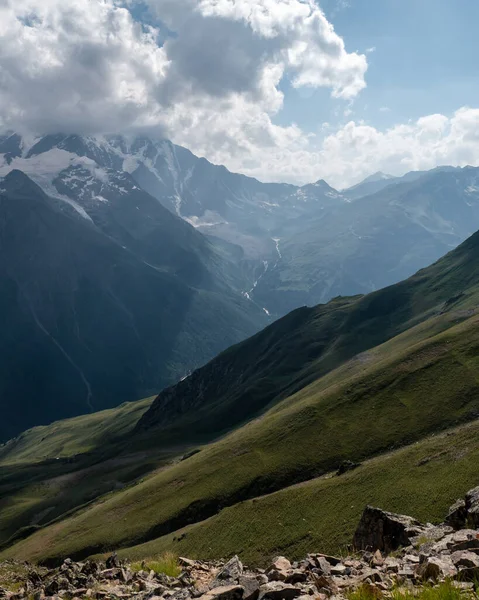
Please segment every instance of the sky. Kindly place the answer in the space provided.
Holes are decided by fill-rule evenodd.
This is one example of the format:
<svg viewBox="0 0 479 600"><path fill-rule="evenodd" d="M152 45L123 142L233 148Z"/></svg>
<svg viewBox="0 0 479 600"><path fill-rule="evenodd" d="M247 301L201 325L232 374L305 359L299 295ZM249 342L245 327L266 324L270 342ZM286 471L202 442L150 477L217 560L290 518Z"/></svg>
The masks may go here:
<svg viewBox="0 0 479 600"><path fill-rule="evenodd" d="M479 1L471 0L0 0L0 129L35 135L57 132L91 135L111 133L165 137L216 163L265 181L305 183L323 179L340 190L379 170L398 176L408 171L444 165L479 165L479 37L476 31L479 20Z"/></svg>

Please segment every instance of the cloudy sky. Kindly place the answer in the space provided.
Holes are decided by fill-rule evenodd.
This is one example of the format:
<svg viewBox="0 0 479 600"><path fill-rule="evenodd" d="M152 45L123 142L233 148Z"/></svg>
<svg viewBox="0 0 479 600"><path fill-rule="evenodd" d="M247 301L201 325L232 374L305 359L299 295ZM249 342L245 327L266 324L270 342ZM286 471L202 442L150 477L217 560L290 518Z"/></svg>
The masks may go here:
<svg viewBox="0 0 479 600"><path fill-rule="evenodd" d="M479 37L476 30L479 19L479 1L469 0L0 0L0 129L37 134L52 132L149 134L169 138L212 161L267 181L308 182L323 178L340 189L378 170L394 174L446 164L479 164Z"/></svg>

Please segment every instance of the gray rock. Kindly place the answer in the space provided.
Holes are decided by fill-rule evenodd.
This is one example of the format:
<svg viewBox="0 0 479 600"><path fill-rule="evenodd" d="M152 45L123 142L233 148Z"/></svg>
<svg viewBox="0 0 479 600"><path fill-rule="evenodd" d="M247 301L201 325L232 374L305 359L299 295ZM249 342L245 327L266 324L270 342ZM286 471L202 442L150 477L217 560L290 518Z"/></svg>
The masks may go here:
<svg viewBox="0 0 479 600"><path fill-rule="evenodd" d="M462 499L455 502L449 509L448 515L445 520L445 523L454 528L452 529L458 530L465 526L466 522L467 514L466 504L465 500Z"/></svg>
<svg viewBox="0 0 479 600"><path fill-rule="evenodd" d="M301 588L289 584L278 582L269 582L260 587L259 600L293 600L302 594Z"/></svg>
<svg viewBox="0 0 479 600"><path fill-rule="evenodd" d="M317 568L321 574L328 576L331 575L331 565L325 557L321 556L320 556L315 559L317 566Z"/></svg>
<svg viewBox="0 0 479 600"><path fill-rule="evenodd" d="M473 552L467 551L456 551L451 554L451 559L456 568L479 568L479 556Z"/></svg>
<svg viewBox="0 0 479 600"><path fill-rule="evenodd" d="M243 575L239 577L239 584L244 590L243 596L243 600L257 600L259 596L260 582L257 577Z"/></svg>
<svg viewBox="0 0 479 600"><path fill-rule="evenodd" d="M237 555L235 556L227 562L220 570L217 574L215 578L210 585L210 588L214 589L212 588L228 585L234 585L238 583L239 578L243 573L243 566Z"/></svg>
<svg viewBox="0 0 479 600"><path fill-rule="evenodd" d="M446 555L440 557L436 556L427 558L425 562L420 565L417 570L417 576L421 579L427 580L431 579L435 581L446 578L455 576L457 574L457 570L454 565L450 557Z"/></svg>
<svg viewBox="0 0 479 600"><path fill-rule="evenodd" d="M207 593L200 597L203 600L242 600L244 591L242 587L238 585L234 585L230 586L225 586L217 587L211 590Z"/></svg>
<svg viewBox="0 0 479 600"><path fill-rule="evenodd" d="M408 546L413 537L421 534L426 529L423 525L411 517L388 512L371 506L367 506L364 511L359 524L353 538L353 545L358 550L380 550L387 553L397 549L401 546Z"/></svg>

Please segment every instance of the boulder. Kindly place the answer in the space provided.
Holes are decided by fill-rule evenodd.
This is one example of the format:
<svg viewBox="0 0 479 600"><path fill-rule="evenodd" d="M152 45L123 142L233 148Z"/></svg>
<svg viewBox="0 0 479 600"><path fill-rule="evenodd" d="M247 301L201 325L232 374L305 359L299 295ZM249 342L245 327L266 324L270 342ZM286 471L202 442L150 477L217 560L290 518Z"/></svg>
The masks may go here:
<svg viewBox="0 0 479 600"><path fill-rule="evenodd" d="M229 586L222 586L211 590L202 596L201 595L201 600L242 600L244 591L242 587L238 585L233 585Z"/></svg>
<svg viewBox="0 0 479 600"><path fill-rule="evenodd" d="M460 499L453 504L449 509L448 514L445 520L445 523L453 528L453 529L458 530L464 527L466 523L467 516L467 512L465 500Z"/></svg>
<svg viewBox="0 0 479 600"><path fill-rule="evenodd" d="M266 571L269 581L285 581L292 569L292 566L290 561L284 557L280 556L275 558L270 566Z"/></svg>
<svg viewBox="0 0 479 600"><path fill-rule="evenodd" d="M109 557L107 558L106 563L106 568L109 569L116 568L120 567L120 562L116 553L114 553Z"/></svg>
<svg viewBox="0 0 479 600"><path fill-rule="evenodd" d="M322 556L318 556L315 560L319 573L327 576L331 575L331 565L326 558Z"/></svg>
<svg viewBox="0 0 479 600"><path fill-rule="evenodd" d="M418 578L425 580L431 579L435 581L451 577L457 574L457 570L449 556L445 555L440 557L436 556L428 557L422 564L421 563L416 571Z"/></svg>
<svg viewBox="0 0 479 600"><path fill-rule="evenodd" d="M292 585L275 581L273 582L268 582L260 587L259 600L293 600L302 594L301 588Z"/></svg>
<svg viewBox="0 0 479 600"><path fill-rule="evenodd" d="M451 559L456 568L479 568L479 556L471 551L456 551L451 554Z"/></svg>
<svg viewBox="0 0 479 600"><path fill-rule="evenodd" d="M238 583L239 578L243 573L243 566L237 555L235 556L227 562L219 571L213 581L211 582L210 587L211 589L222 586L229 585L234 585Z"/></svg>
<svg viewBox="0 0 479 600"><path fill-rule="evenodd" d="M466 493L465 499L465 508L467 512L466 522L467 526L476 529L479 527L479 486Z"/></svg>
<svg viewBox="0 0 479 600"><path fill-rule="evenodd" d="M244 590L243 596L243 600L257 600L259 596L260 584L257 577L244 575L239 576L239 584Z"/></svg>
<svg viewBox="0 0 479 600"><path fill-rule="evenodd" d="M402 546L408 546L412 538L424 532L425 528L423 525L411 517L388 512L371 506L367 506L364 511L353 538L353 545L356 550L378 550L388 553Z"/></svg>

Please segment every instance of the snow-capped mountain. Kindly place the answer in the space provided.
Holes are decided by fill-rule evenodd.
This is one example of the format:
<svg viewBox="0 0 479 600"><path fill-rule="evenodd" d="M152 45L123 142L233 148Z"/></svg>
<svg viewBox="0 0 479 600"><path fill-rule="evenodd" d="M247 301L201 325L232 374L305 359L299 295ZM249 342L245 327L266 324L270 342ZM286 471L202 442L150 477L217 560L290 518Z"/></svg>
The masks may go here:
<svg viewBox="0 0 479 600"><path fill-rule="evenodd" d="M172 212L190 223L198 230L241 246L247 257L263 259L264 255L275 253L272 232L289 220L312 214L345 201L342 195L322 181L302 187L284 184L264 183L252 178L229 172L224 166L217 166L166 140L154 141L147 138L128 139L120 136L85 137L74 135L49 135L36 140L29 140L15 134L0 138L0 175L16 168L26 173L50 194L64 200L86 218L101 204L112 200L112 194L124 195L134 182Z"/></svg>

